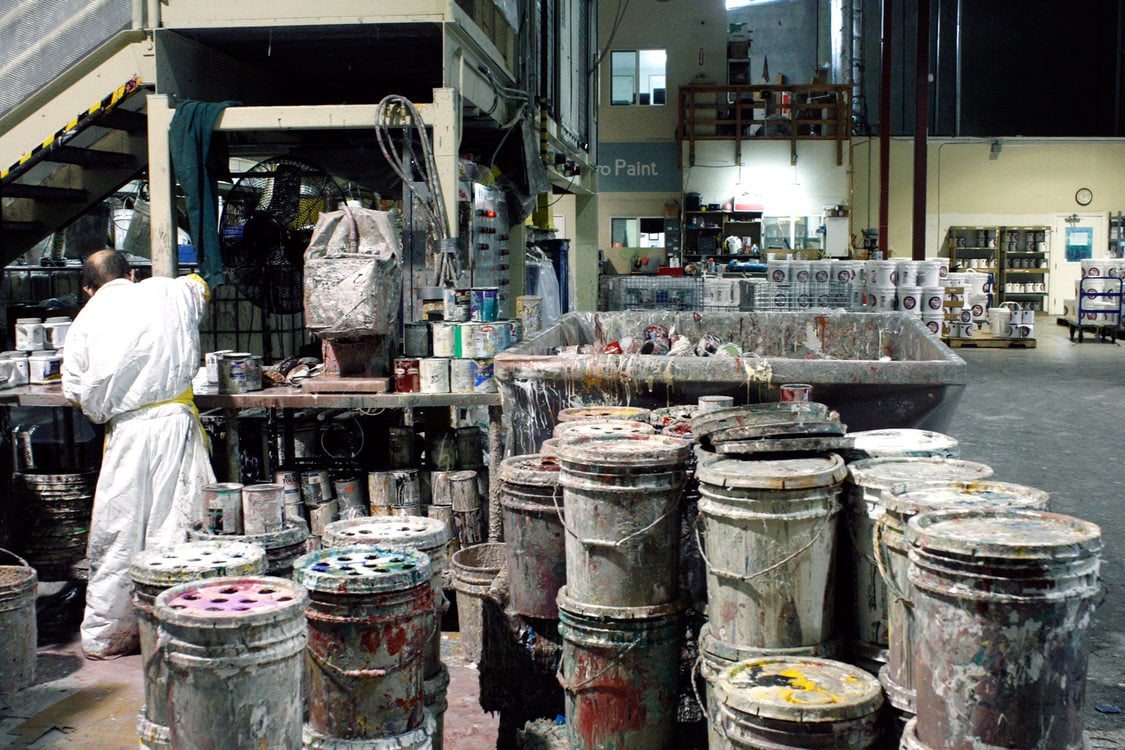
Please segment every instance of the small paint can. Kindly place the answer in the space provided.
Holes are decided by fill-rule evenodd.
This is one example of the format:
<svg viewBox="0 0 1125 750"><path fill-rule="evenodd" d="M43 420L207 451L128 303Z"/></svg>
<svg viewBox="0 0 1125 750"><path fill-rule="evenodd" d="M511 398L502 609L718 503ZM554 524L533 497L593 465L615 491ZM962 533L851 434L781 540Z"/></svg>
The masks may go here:
<svg viewBox="0 0 1125 750"><path fill-rule="evenodd" d="M812 386L809 384L792 384L783 384L779 387L780 401L787 402L810 401Z"/></svg>
<svg viewBox="0 0 1125 750"><path fill-rule="evenodd" d="M539 333L542 327L542 297L532 295L523 295L516 298L516 314L522 325L527 336L533 336Z"/></svg>
<svg viewBox="0 0 1125 750"><path fill-rule="evenodd" d="M445 321L454 322L463 322L470 320L471 308L471 291L466 289L443 288L443 316Z"/></svg>
<svg viewBox="0 0 1125 750"><path fill-rule="evenodd" d="M455 351L455 356L469 358L474 356L476 349L476 341L477 329L483 324L471 322L458 323L458 336Z"/></svg>
<svg viewBox="0 0 1125 750"><path fill-rule="evenodd" d="M223 355L235 353L232 350L221 350L210 352L205 355L205 366L207 378L207 382L211 384L218 384L219 380L219 362Z"/></svg>
<svg viewBox="0 0 1125 750"><path fill-rule="evenodd" d="M304 503L309 506L318 505L333 497L331 485L328 472L324 470L312 470L301 473L301 492Z"/></svg>
<svg viewBox="0 0 1125 750"><path fill-rule="evenodd" d="M53 350L40 350L30 355L28 359L29 369L29 379L31 384L44 384L61 381L61 372L62 356Z"/></svg>
<svg viewBox="0 0 1125 750"><path fill-rule="evenodd" d="M283 505L282 498L283 488L280 484L257 484L243 487L241 492L243 529L246 535L275 534L283 529Z"/></svg>
<svg viewBox="0 0 1125 750"><path fill-rule="evenodd" d="M220 394L236 394L262 390L261 358L251 353L245 352L235 352L222 355L219 361L219 378L218 385Z"/></svg>
<svg viewBox="0 0 1125 750"><path fill-rule="evenodd" d="M472 355L476 358L490 358L495 356L497 352L496 348L498 341L494 326L490 324L483 324L478 326L474 330Z"/></svg>
<svg viewBox="0 0 1125 750"><path fill-rule="evenodd" d="M473 371L473 391L477 393L493 393L497 392L497 386L494 376L494 367L491 359L475 359Z"/></svg>
<svg viewBox="0 0 1125 750"><path fill-rule="evenodd" d="M388 457L391 469L402 469L409 468L415 465L415 432L413 426L390 426L388 430Z"/></svg>
<svg viewBox="0 0 1125 750"><path fill-rule="evenodd" d="M485 322L496 322L499 318L499 289L495 287L487 287L482 290L483 296L483 303L482 320Z"/></svg>
<svg viewBox="0 0 1125 750"><path fill-rule="evenodd" d="M24 351L38 351L46 348L45 330L43 327L41 318L17 318L15 326L15 345L17 350Z"/></svg>
<svg viewBox="0 0 1125 750"><path fill-rule="evenodd" d="M510 330L509 339L509 346L514 346L520 343L524 337L524 327L522 322L518 319L513 319L508 321L507 322Z"/></svg>
<svg viewBox="0 0 1125 750"><path fill-rule="evenodd" d="M429 357L419 360L420 391L424 393L448 393L450 389L450 376L449 359Z"/></svg>
<svg viewBox="0 0 1125 750"><path fill-rule="evenodd" d="M706 413L723 409L734 407L734 400L732 396L710 395L708 396L700 396L698 400L698 414Z"/></svg>
<svg viewBox="0 0 1125 750"><path fill-rule="evenodd" d="M470 393L475 391L475 375L476 361L472 359L452 359L450 362L450 391L456 393Z"/></svg>
<svg viewBox="0 0 1125 750"><path fill-rule="evenodd" d="M394 363L394 375L395 391L401 393L420 392L419 360L411 358L395 358Z"/></svg>
<svg viewBox="0 0 1125 750"><path fill-rule="evenodd" d="M471 294L470 320L474 322L485 322L484 315L484 288L472 288Z"/></svg>
<svg viewBox="0 0 1125 750"><path fill-rule="evenodd" d="M432 350L431 345L431 335L430 324L426 322L414 322L404 324L404 355L408 358L421 358L430 356Z"/></svg>
<svg viewBox="0 0 1125 750"><path fill-rule="evenodd" d="M319 537L323 536L325 528L336 519L338 504L336 500L330 500L315 506L308 507L307 511L309 520L310 534L315 537Z"/></svg>
<svg viewBox="0 0 1125 750"><path fill-rule="evenodd" d="M511 344L511 329L506 321L497 321L493 326L492 337L495 353L498 354L508 348Z"/></svg>
<svg viewBox="0 0 1125 750"><path fill-rule="evenodd" d="M442 322L434 322L431 327L432 337L432 355L436 357L451 357L455 356L457 333L457 327L454 323Z"/></svg>
<svg viewBox="0 0 1125 750"><path fill-rule="evenodd" d="M242 493L243 485L239 483L216 483L204 486L202 491L207 514L207 527L212 534L221 535L237 535L242 534Z"/></svg>
<svg viewBox="0 0 1125 750"><path fill-rule="evenodd" d="M366 498L364 492L364 488L359 479L355 477L348 477L348 478L337 480L333 483L338 504L341 509L355 507L366 507Z"/></svg>

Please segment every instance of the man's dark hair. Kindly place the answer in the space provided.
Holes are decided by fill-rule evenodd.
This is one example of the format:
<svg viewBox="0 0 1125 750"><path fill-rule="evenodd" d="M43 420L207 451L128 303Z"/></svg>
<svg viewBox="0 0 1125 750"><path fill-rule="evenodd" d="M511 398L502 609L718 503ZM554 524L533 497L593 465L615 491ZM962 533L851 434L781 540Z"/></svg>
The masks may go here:
<svg viewBox="0 0 1125 750"><path fill-rule="evenodd" d="M103 285L119 278L127 278L131 270L130 265L124 255L112 249L105 249L92 253L83 264L81 274L82 285L90 290L91 294L95 292Z"/></svg>

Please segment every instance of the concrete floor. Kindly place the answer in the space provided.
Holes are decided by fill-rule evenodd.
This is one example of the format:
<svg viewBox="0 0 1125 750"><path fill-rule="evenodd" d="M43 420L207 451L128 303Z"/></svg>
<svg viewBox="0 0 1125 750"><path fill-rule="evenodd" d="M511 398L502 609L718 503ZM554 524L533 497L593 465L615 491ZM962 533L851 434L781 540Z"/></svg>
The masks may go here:
<svg viewBox="0 0 1125 750"><path fill-rule="evenodd" d="M961 442L962 457L993 465L996 479L1032 485L1050 492L1052 509L1099 523L1106 543L1102 566L1105 597L1093 624L1085 722L1093 750L1125 749L1125 714L1099 711L1097 707L1125 707L1125 544L1125 503L1121 453L1125 450L1125 346L1088 339L1082 344L1069 342L1066 329L1056 326L1053 318L1039 318L1037 349L957 349L968 363L970 381L948 432ZM110 750L136 748L135 716L144 699L139 656L108 662L89 662L82 659L76 642L40 650L38 683L28 690L0 698L0 746L15 748L94 748ZM484 750L495 746L496 718L479 710L476 671L460 664L455 633L444 640L443 651L452 676L444 746L452 750Z"/></svg>

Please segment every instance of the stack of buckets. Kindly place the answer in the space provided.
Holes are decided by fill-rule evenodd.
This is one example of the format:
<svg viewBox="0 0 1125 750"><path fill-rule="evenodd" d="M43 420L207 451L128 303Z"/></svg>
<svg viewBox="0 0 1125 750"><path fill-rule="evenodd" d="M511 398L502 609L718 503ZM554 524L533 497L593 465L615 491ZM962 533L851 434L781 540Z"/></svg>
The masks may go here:
<svg viewBox="0 0 1125 750"><path fill-rule="evenodd" d="M442 521L435 518L407 516L397 517L383 516L344 520L331 523L326 527L323 543L328 549L365 545L374 545L398 548L409 548L422 553L429 559L431 570L430 584L433 594L435 623L439 621L449 605L443 589L443 573L449 565L450 528ZM447 667L441 660L441 630L435 625L425 646L423 674L423 695L425 707L436 723L431 740L434 750L442 750L444 731L444 715L448 705L446 694L450 679Z"/></svg>
<svg viewBox="0 0 1125 750"><path fill-rule="evenodd" d="M662 749L674 747L684 604L679 596L678 553L680 538L680 501L691 444L659 435L563 436L557 445L565 520L566 585L557 597L563 648L559 679L563 689L569 747L584 750L610 747Z"/></svg>

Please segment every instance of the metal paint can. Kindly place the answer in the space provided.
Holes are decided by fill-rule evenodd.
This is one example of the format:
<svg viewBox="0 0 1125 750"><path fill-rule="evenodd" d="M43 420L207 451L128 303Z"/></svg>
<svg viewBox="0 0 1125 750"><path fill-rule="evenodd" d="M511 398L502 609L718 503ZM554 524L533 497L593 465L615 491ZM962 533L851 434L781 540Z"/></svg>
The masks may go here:
<svg viewBox="0 0 1125 750"><path fill-rule="evenodd" d="M559 681L563 687L568 746L576 750L591 750L608 747L639 748L668 748L673 746L677 711L683 604L679 602L659 606L629 607L592 606L566 595L569 585L559 593L558 606L563 647Z"/></svg>
<svg viewBox="0 0 1125 750"><path fill-rule="evenodd" d="M717 641L730 646L767 649L807 647L829 641L833 634L833 595L831 575L839 492L847 470L843 460L836 454L812 457L772 459L748 461L726 458L701 463L695 471L699 484L699 527L703 535L710 632ZM762 611L785 612L785 616L760 618Z"/></svg>
<svg viewBox="0 0 1125 750"><path fill-rule="evenodd" d="M431 356L431 328L429 322L419 321L405 324L403 345L405 358L419 358Z"/></svg>
<svg viewBox="0 0 1125 750"><path fill-rule="evenodd" d="M175 699L169 701L172 747L243 747L302 748L303 704L298 686L303 682L308 634L305 611L309 598L303 587L278 577L217 577L176 586L161 593L155 600L155 612L161 635L163 657L167 664L167 694Z"/></svg>
<svg viewBox="0 0 1125 750"><path fill-rule="evenodd" d="M476 326L473 330L473 346L471 350L471 355L475 358L492 358L498 353L497 348L498 340L495 327L490 324L483 324Z"/></svg>
<svg viewBox="0 0 1125 750"><path fill-rule="evenodd" d="M956 749L1016 747L1080 750L1089 746L1082 733L1088 648L1088 630L1100 591L1099 575L1102 540L1099 526L1068 516L1035 510L943 510L911 518L907 531L915 622L916 739L924 747Z"/></svg>
<svg viewBox="0 0 1125 750"><path fill-rule="evenodd" d="M711 747L762 748L834 747L843 750L875 750L880 739L880 711L884 699L878 681L860 669L837 661L806 656L774 656L741 661L722 670L713 680L716 730L722 740Z"/></svg>
<svg viewBox="0 0 1125 750"><path fill-rule="evenodd" d="M697 413L702 414L723 409L733 408L735 399L731 396L711 395L706 396L699 396L697 404Z"/></svg>
<svg viewBox="0 0 1125 750"><path fill-rule="evenodd" d="M498 320L499 289L495 287L480 287L471 289L471 320L478 322L492 322Z"/></svg>
<svg viewBox="0 0 1125 750"><path fill-rule="evenodd" d="M212 534L221 535L238 535L243 533L242 514L242 494L243 485L239 483L216 483L203 486L204 505L207 510L207 527Z"/></svg>
<svg viewBox="0 0 1125 750"><path fill-rule="evenodd" d="M450 389L450 374L449 359L429 357L419 360L420 392L425 393L448 393Z"/></svg>
<svg viewBox="0 0 1125 750"><path fill-rule="evenodd" d="M344 479L336 480L333 484L340 509L355 507L366 507L366 498L364 492L364 487L357 477L349 477Z"/></svg>
<svg viewBox="0 0 1125 750"><path fill-rule="evenodd" d="M432 335L432 355L436 357L451 357L455 356L458 329L455 323L441 322L434 322L431 327Z"/></svg>
<svg viewBox="0 0 1125 750"><path fill-rule="evenodd" d="M476 343L477 331L484 324L471 322L458 323L458 345L455 351L456 356L461 357L470 358L474 356L476 351Z"/></svg>
<svg viewBox="0 0 1125 750"><path fill-rule="evenodd" d="M420 385L419 360L411 358L395 358L394 363L394 374L395 392L405 393L420 392Z"/></svg>
<svg viewBox="0 0 1125 750"><path fill-rule="evenodd" d="M514 346L520 343L524 337L524 327L522 322L518 319L514 319L507 321L509 328L509 346Z"/></svg>
<svg viewBox="0 0 1125 750"><path fill-rule="evenodd" d="M470 320L471 308L471 290L463 289L443 288L443 316L445 321L454 322L463 322Z"/></svg>
<svg viewBox="0 0 1125 750"><path fill-rule="evenodd" d="M418 469L384 471L377 471L368 473L368 493L371 516L395 515L423 516L419 473Z"/></svg>
<svg viewBox="0 0 1125 750"><path fill-rule="evenodd" d="M307 507L309 522L310 534L318 539L323 536L326 527L331 523L335 521L340 506L336 500L330 500L315 506L311 506Z"/></svg>
<svg viewBox="0 0 1125 750"><path fill-rule="evenodd" d="M473 392L480 393L493 393L497 392L497 384L494 378L494 367L492 359L473 359Z"/></svg>
<svg viewBox="0 0 1125 750"><path fill-rule="evenodd" d="M413 426L390 426L388 430L388 458L391 469L405 469L414 466L416 462L416 438Z"/></svg>
<svg viewBox="0 0 1125 750"><path fill-rule="evenodd" d="M516 298L516 316L521 322L527 337L536 336L542 329L542 297L530 295L523 295Z"/></svg>
<svg viewBox="0 0 1125 750"><path fill-rule="evenodd" d="M496 354L498 354L506 349L510 346L511 338L510 339L511 330L506 321L499 321L492 325L492 334L493 348Z"/></svg>
<svg viewBox="0 0 1125 750"><path fill-rule="evenodd" d="M219 374L218 389L220 394L236 394L262 390L261 357L247 352L234 352L221 355L218 365Z"/></svg>
<svg viewBox="0 0 1125 750"><path fill-rule="evenodd" d="M472 288L471 293L470 320L474 322L485 322L484 313L484 292L483 288Z"/></svg>
<svg viewBox="0 0 1125 750"><path fill-rule="evenodd" d="M779 401L784 402L791 402L810 401L812 388L811 384L804 384L791 383L779 385Z"/></svg>
<svg viewBox="0 0 1125 750"><path fill-rule="evenodd" d="M685 476L685 465L691 455L691 443L658 435L623 435L559 437L557 458L561 468L560 480L568 530L566 542L568 588L575 601L609 607L643 607L666 604L675 600L679 589L678 568L681 523L680 502Z"/></svg>
<svg viewBox="0 0 1125 750"><path fill-rule="evenodd" d="M277 484L263 483L243 487L241 492L243 529L246 535L274 534L281 531L284 525L282 486Z"/></svg>
<svg viewBox="0 0 1125 750"><path fill-rule="evenodd" d="M464 469L480 467L484 453L483 433L480 427L473 425L456 428L456 442L457 464Z"/></svg>
<svg viewBox="0 0 1125 750"><path fill-rule="evenodd" d="M476 361L472 359L452 359L450 362L450 391L456 393L470 393L475 391L475 375Z"/></svg>
<svg viewBox="0 0 1125 750"><path fill-rule="evenodd" d="M509 602L512 610L524 616L551 619L558 619L557 593L566 583L565 533L561 510L561 490L558 485L560 467L556 460L537 455L507 457L500 465L500 501L503 512L503 527L506 544L509 582Z"/></svg>
<svg viewBox="0 0 1125 750"><path fill-rule="evenodd" d="M333 491L328 472L324 470L311 470L301 473L301 493L304 503L310 507L321 504L333 498Z"/></svg>
<svg viewBox="0 0 1125 750"><path fill-rule="evenodd" d="M205 355L205 366L207 377L207 382L211 384L218 384L219 380L219 362L223 355L235 353L228 349L210 352Z"/></svg>

